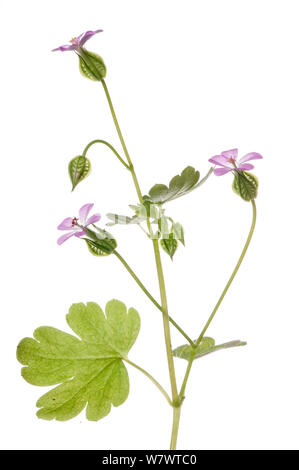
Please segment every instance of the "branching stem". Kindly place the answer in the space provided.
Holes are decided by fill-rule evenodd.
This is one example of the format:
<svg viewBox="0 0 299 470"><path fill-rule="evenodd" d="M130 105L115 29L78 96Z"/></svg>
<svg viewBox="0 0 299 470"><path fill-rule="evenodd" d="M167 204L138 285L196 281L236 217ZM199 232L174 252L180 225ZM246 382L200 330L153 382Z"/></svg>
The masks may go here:
<svg viewBox="0 0 299 470"><path fill-rule="evenodd" d="M171 449L175 449L180 414L177 407L179 398L177 388L173 357L172 352L169 318L166 293L165 284L161 260L160 254L159 243L157 239L152 239L157 269L161 300L164 334L166 349L168 366L171 386L172 394L172 405L175 407L173 428L171 442ZM105 92L113 120L124 152L128 162L139 201L142 205L144 203L138 180L129 154L121 131L118 122L112 102L107 86L103 78L101 82ZM151 234L151 227L149 221L148 223Z"/></svg>
<svg viewBox="0 0 299 470"><path fill-rule="evenodd" d="M129 170L131 170L130 169L129 165L125 162L116 150L111 144L104 140L97 139L92 141L85 147L85 148L82 154L82 156L86 157L87 152L91 146L97 143L100 143L106 145L116 156L121 163Z"/></svg>
<svg viewBox="0 0 299 470"><path fill-rule="evenodd" d="M129 364L134 367L141 372L151 380L153 384L157 387L167 400L170 405L172 406L172 402L171 399L168 394L165 390L153 376L144 369L139 366L128 359L127 358L123 358L123 360Z"/></svg>

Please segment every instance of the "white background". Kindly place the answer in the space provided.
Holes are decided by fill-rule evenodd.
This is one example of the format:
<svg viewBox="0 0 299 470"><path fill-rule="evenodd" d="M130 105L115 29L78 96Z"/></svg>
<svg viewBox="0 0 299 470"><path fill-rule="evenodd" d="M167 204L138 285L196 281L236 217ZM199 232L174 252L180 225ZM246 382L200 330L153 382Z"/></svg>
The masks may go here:
<svg viewBox="0 0 299 470"><path fill-rule="evenodd" d="M183 407L178 447L184 449L298 449L298 168L299 52L298 1L185 0L9 1L1 5L1 117L1 263L2 267L1 402L2 448L9 449L163 449L168 448L172 413L163 397L141 373L130 368L131 391L128 400L99 423L87 422L83 414L67 423L42 421L35 417L35 400L47 390L27 384L20 376L20 366L15 357L16 344L40 325L50 325L69 331L64 318L72 302L96 301L101 305L115 297L138 309L143 320L140 335L129 357L150 371L169 389L161 316L114 257L99 259L91 256L82 242L75 238L58 248L56 226L65 217L74 215L82 204L93 201L105 220L106 212L129 213L128 204L137 202L130 176L107 149L96 145L89 153L93 167L92 175L71 194L66 165L91 139L104 138L121 150L101 86L80 76L75 53L50 53L51 49L88 29L104 28L104 32L91 39L87 47L103 56L108 69L107 82L144 194L154 183L165 183L189 164L204 173L209 169L208 157L237 146L241 156L250 151L260 152L265 159L255 162L255 172L260 181L257 229L245 260L208 333L219 343L233 339L247 340L247 347L223 351L195 362ZM231 175L212 177L201 189L167 206L168 213L185 226L186 248L180 247L173 263L163 254L170 312L192 337L197 336L220 294L239 256L251 223L251 206L231 192ZM151 244L136 227L119 227L112 230L119 242L119 250L158 299L158 289ZM186 362L176 358L178 381L182 379ZM173 330L173 346L182 345L182 339Z"/></svg>

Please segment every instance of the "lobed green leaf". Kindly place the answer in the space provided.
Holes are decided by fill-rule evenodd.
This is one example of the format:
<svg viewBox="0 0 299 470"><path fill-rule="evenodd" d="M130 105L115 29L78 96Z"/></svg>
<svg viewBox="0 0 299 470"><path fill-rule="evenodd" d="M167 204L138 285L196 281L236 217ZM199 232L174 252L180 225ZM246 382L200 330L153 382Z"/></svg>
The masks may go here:
<svg viewBox="0 0 299 470"><path fill-rule="evenodd" d="M210 169L206 176L199 182L200 175L199 171L196 171L193 167L189 166L183 170L183 172L179 175L177 175L170 181L168 186L161 184L157 184L152 187L149 192L149 196L144 196L143 200L156 204L163 204L187 194L198 187L204 182L205 182L212 172L212 169Z"/></svg>
<svg viewBox="0 0 299 470"><path fill-rule="evenodd" d="M122 361L127 355L138 335L140 327L140 319L137 311L131 307L127 312L126 306L118 300L112 300L106 304L105 314L97 304L90 302L85 305L81 303L72 305L66 318L70 327L81 339L52 327L41 327L35 330L32 338L25 338L19 344L17 350L17 359L25 366L21 372L24 379L31 384L41 386L59 385L38 399L37 406L40 410L36 413L38 417L48 420L54 419L63 421L76 417L86 406L86 416L88 420L99 420L108 414L112 406L120 406L126 399L129 392L129 381L127 371Z"/></svg>

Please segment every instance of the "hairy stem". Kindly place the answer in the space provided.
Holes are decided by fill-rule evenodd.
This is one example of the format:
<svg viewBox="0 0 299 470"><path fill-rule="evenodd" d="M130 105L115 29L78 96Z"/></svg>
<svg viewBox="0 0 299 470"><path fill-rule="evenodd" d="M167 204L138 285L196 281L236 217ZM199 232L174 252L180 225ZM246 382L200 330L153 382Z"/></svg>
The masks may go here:
<svg viewBox="0 0 299 470"><path fill-rule="evenodd" d="M111 144L104 140L97 139L92 141L85 147L85 148L82 154L82 156L86 157L87 152L91 146L97 143L100 143L106 145L116 156L121 163L129 170L131 170L130 169L129 165L125 162L116 150Z"/></svg>
<svg viewBox="0 0 299 470"><path fill-rule="evenodd" d="M165 390L153 376L144 369L139 366L128 359L127 358L123 358L123 360L140 371L151 380L153 384L157 387L167 400L170 405L172 406L172 402L171 399L168 394Z"/></svg>
<svg viewBox="0 0 299 470"><path fill-rule="evenodd" d="M136 282L145 294L160 311L163 312L163 308L161 306L154 298L149 292L140 280L132 269L120 254L115 250L113 252L116 256L121 262ZM192 346L196 345L195 344L191 339L179 325L169 316L169 320L173 325Z"/></svg>

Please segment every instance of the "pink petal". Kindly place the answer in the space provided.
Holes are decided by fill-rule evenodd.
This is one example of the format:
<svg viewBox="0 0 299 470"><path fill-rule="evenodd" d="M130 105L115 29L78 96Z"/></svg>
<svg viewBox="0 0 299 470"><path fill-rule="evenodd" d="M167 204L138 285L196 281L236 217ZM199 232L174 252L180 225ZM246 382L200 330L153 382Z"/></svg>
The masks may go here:
<svg viewBox="0 0 299 470"><path fill-rule="evenodd" d="M67 233L61 236L57 241L58 245L60 245L75 234L75 232L71 232Z"/></svg>
<svg viewBox="0 0 299 470"><path fill-rule="evenodd" d="M255 167L251 164L245 164L247 163L243 164L242 164L238 166L238 169L243 171L244 169L245 171L253 169Z"/></svg>
<svg viewBox="0 0 299 470"><path fill-rule="evenodd" d="M52 50L53 51L63 51L61 52L67 51L71 51L76 49L78 47L74 44L69 44L71 45L66 45L60 46Z"/></svg>
<svg viewBox="0 0 299 470"><path fill-rule="evenodd" d="M234 149L233 149L221 152L221 155L229 159L232 158L234 160L236 160L238 155L238 149L236 148Z"/></svg>
<svg viewBox="0 0 299 470"><path fill-rule="evenodd" d="M99 214L95 214L88 218L88 220L86 222L85 226L87 226L91 224L93 224L97 222L101 219L101 215Z"/></svg>
<svg viewBox="0 0 299 470"><path fill-rule="evenodd" d="M216 168L215 170L214 168L214 173L216 176L220 176L225 174L233 170L233 168Z"/></svg>
<svg viewBox="0 0 299 470"><path fill-rule="evenodd" d="M262 159L263 157L262 158L261 154L255 152L251 152L242 157L239 161L239 163L243 163L251 160L258 159Z"/></svg>
<svg viewBox="0 0 299 470"><path fill-rule="evenodd" d="M88 215L90 211L94 205L93 203L87 203L80 208L79 213L80 220L83 226L84 225L85 227Z"/></svg>
<svg viewBox="0 0 299 470"><path fill-rule="evenodd" d="M72 221L73 223L73 219L70 217L66 218L57 226L58 230L69 230L73 228Z"/></svg>
<svg viewBox="0 0 299 470"><path fill-rule="evenodd" d="M83 231L77 232L74 234L76 237L80 237L85 235L86 233L84 229Z"/></svg>
<svg viewBox="0 0 299 470"><path fill-rule="evenodd" d="M233 164L231 162L230 163L228 158L224 157L221 155L217 155L209 159L209 162L214 163L214 164L229 168L233 168Z"/></svg>
<svg viewBox="0 0 299 470"><path fill-rule="evenodd" d="M86 33L81 33L81 34L73 39L73 41L77 44L79 44L81 39L84 35Z"/></svg>
<svg viewBox="0 0 299 470"><path fill-rule="evenodd" d="M100 30L93 31L89 31L85 32L82 38L79 43L80 46L82 46L94 35L100 32L103 32L103 30L99 29Z"/></svg>

